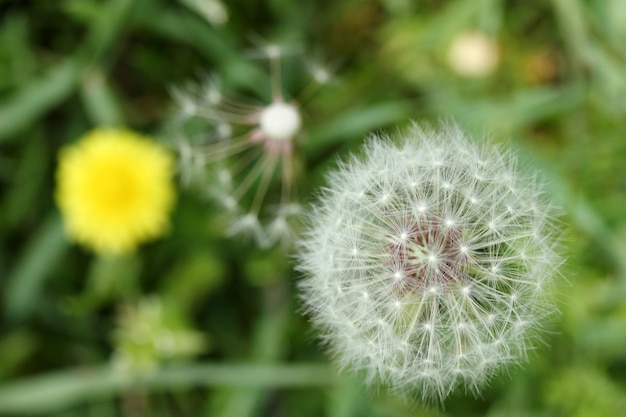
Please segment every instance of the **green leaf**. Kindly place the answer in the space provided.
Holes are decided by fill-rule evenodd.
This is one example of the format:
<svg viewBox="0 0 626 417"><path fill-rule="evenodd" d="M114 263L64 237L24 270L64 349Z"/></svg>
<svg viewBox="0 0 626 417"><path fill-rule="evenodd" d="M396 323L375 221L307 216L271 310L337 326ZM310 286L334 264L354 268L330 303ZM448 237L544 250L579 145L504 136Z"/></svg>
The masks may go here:
<svg viewBox="0 0 626 417"><path fill-rule="evenodd" d="M251 345L250 356L260 364L267 364L278 361L285 354L286 340L286 331L289 320L287 306L281 301L279 306L266 305L266 311L256 322L255 333ZM214 394L215 401L209 403L207 415L222 417L236 416L241 417L252 417L260 409L263 400L267 394L265 387L256 388L242 388L235 390L223 390ZM283 285L277 285L270 289L266 289L265 297L267 304L283 297L280 293L283 289ZM280 294L273 294L277 289Z"/></svg>
<svg viewBox="0 0 626 417"><path fill-rule="evenodd" d="M107 3L97 22L93 25L82 48L77 51L75 55L52 69L41 79L33 82L17 92L0 107L0 142L18 139L14 135L31 124L48 111L70 96L74 92L83 76L84 71L104 56L106 51L113 45L118 35L122 32L123 24L136 0L116 0Z"/></svg>
<svg viewBox="0 0 626 417"><path fill-rule="evenodd" d="M326 147L343 143L347 140L362 139L367 134L376 129L401 120L405 120L411 115L412 109L408 102L401 101L395 102L379 103L340 114L336 119L327 123L322 127L311 132L307 150L311 154L316 154L322 151Z"/></svg>
<svg viewBox="0 0 626 417"><path fill-rule="evenodd" d="M23 321L35 310L47 278L51 272L55 270L57 263L67 249L67 245L64 236L62 223L59 217L55 215L46 220L25 251L14 270L7 279L7 288L5 294L5 309L8 319L16 321Z"/></svg>
<svg viewBox="0 0 626 417"><path fill-rule="evenodd" d="M97 69L93 69L86 74L83 81L81 90L82 96L86 109L94 123L101 126L119 126L124 125L124 119L123 112L111 87L108 83L103 72Z"/></svg>

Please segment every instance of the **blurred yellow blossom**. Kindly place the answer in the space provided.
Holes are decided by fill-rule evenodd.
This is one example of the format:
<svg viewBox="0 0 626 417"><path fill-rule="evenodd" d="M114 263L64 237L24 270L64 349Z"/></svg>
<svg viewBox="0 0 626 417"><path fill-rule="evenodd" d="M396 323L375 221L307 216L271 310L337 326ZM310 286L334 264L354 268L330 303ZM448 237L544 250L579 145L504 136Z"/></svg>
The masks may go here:
<svg viewBox="0 0 626 417"><path fill-rule="evenodd" d="M140 243L161 236L168 228L168 215L174 202L175 194L172 178L173 160L166 148L146 137L126 129L97 129L88 133L75 144L70 145L60 152L57 176L56 200L64 218L66 231L69 237L101 254L118 254L132 251Z"/></svg>

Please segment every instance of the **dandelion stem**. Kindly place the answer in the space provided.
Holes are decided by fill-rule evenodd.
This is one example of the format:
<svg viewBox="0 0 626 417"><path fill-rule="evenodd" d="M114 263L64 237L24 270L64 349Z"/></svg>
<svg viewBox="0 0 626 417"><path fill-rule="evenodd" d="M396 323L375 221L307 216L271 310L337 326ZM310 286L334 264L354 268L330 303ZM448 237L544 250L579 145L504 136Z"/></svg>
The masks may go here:
<svg viewBox="0 0 626 417"><path fill-rule="evenodd" d="M281 70L281 64L280 60L281 56L281 53L279 48L275 46L270 46L271 50L269 53L270 68L270 72L272 88L272 96L275 101L283 101L283 97L281 85L282 81Z"/></svg>
<svg viewBox="0 0 626 417"><path fill-rule="evenodd" d="M284 364L259 364L191 363L164 367L147 376L132 379L115 372L108 367L85 368L55 372L9 383L0 386L0 412L24 415L43 412L50 413L82 402L110 397L132 390L160 391L201 386L226 387L300 388L331 385L335 382L332 372L324 365L304 363Z"/></svg>

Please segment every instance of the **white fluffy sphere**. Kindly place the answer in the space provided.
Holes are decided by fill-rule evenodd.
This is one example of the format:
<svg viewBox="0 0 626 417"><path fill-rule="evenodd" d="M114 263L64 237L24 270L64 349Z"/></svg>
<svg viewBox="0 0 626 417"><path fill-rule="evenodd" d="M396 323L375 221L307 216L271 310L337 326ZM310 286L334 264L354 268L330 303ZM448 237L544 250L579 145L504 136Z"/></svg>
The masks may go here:
<svg viewBox="0 0 626 417"><path fill-rule="evenodd" d="M379 382L403 393L416 393L427 400L442 400L458 386L474 393L503 367L521 362L546 316L556 311L548 290L562 260L557 251L558 243L553 208L545 200L543 190L534 177L519 172L513 155L483 143L473 143L455 126L447 125L437 131L414 127L399 146L379 138L370 139L362 158L352 158L329 176L329 187L323 190L311 215L309 229L300 243L299 267L305 276L300 283L302 298L308 313L341 366L366 371L368 382Z"/></svg>

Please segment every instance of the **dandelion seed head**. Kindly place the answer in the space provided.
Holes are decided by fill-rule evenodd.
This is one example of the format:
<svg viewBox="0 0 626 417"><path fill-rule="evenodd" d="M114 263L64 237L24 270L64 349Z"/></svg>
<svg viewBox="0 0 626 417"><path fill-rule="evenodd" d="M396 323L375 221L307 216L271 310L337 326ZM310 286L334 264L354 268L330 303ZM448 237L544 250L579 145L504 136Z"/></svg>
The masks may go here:
<svg viewBox="0 0 626 417"><path fill-rule="evenodd" d="M538 181L518 169L512 153L470 139L455 125L444 125L435 131L417 126L405 134L399 145L375 137L368 143L362 158L353 157L328 176L330 186L321 193L310 217L307 233L300 241L299 268L305 276L300 282L301 296L308 313L342 367L365 371L370 383L381 383L402 394L417 393L427 400L442 400L458 386L475 393L505 366L522 362L540 333L543 319L556 311L549 292L561 262L553 205L549 204Z"/></svg>

